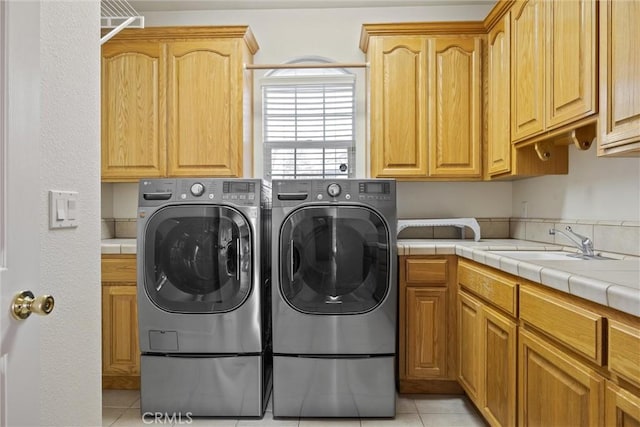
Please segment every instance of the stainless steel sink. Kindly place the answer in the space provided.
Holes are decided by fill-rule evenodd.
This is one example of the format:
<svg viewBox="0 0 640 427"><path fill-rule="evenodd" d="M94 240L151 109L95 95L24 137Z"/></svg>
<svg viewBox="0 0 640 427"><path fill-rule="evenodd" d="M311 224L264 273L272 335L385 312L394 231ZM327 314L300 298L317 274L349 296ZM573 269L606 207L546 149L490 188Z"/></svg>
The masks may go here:
<svg viewBox="0 0 640 427"><path fill-rule="evenodd" d="M505 256L519 260L530 261L575 261L598 260L612 259L598 255L591 256L587 256L580 254L561 251L540 251L524 250L520 251L516 250L504 250L500 251L487 251L496 255Z"/></svg>

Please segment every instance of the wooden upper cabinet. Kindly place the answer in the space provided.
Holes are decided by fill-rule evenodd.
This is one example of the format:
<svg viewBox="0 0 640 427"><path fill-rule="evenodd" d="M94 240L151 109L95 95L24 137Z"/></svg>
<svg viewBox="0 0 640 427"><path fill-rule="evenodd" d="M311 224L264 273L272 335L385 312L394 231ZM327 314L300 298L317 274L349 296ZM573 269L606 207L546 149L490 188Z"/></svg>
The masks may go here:
<svg viewBox="0 0 640 427"><path fill-rule="evenodd" d="M427 91L426 42L424 37L376 37L371 40L369 49L371 66L370 75L370 141L371 177L418 177L427 175Z"/></svg>
<svg viewBox="0 0 640 427"><path fill-rule="evenodd" d="M597 17L595 0L550 1L544 0L518 0L511 10L512 36L512 64L511 85L512 141L517 142L538 134L572 124L583 118L591 116L597 111L596 99L596 59L596 27Z"/></svg>
<svg viewBox="0 0 640 427"><path fill-rule="evenodd" d="M369 144L370 176L375 177L391 177L410 180L481 179L482 125L482 45L486 36L483 24L478 22L464 23L445 23L367 24L363 26L360 47L367 54L369 89Z"/></svg>
<svg viewBox="0 0 640 427"><path fill-rule="evenodd" d="M429 100L429 177L479 177L481 173L481 107L482 103L481 50L482 40L479 36L472 38L429 38Z"/></svg>
<svg viewBox="0 0 640 427"><path fill-rule="evenodd" d="M552 128L570 121L592 114L597 111L596 98L597 61L596 44L596 2L592 0L575 0L571 1L554 1L546 2L547 12L546 21L549 44L546 66L547 73L546 90L547 90L546 127Z"/></svg>
<svg viewBox="0 0 640 427"><path fill-rule="evenodd" d="M102 178L111 180L162 177L166 171L165 133L164 120L165 113L164 88L165 71L163 49L162 43L141 41L117 42L112 41L102 47L101 105L102 109L101 138L101 156Z"/></svg>
<svg viewBox="0 0 640 427"><path fill-rule="evenodd" d="M168 43L167 47L168 69L167 92L168 110L168 176L239 176L242 170L241 157L243 142L243 83L242 56L237 54L239 41L227 39L217 40L180 41Z"/></svg>
<svg viewBox="0 0 640 427"><path fill-rule="evenodd" d="M244 70L243 63L250 63L258 47L249 28L245 26L226 26L222 27L151 27L144 29L124 30L102 47L102 179L106 181L134 181L142 178L184 176L236 177L243 176L244 169L251 167L252 83L251 72Z"/></svg>
<svg viewBox="0 0 640 427"><path fill-rule="evenodd" d="M488 157L487 162L488 174L492 176L511 172L510 96L510 13L508 13L493 27L488 36L488 98L487 102L488 110L488 139L487 143Z"/></svg>
<svg viewBox="0 0 640 427"><path fill-rule="evenodd" d="M634 1L600 0L600 9L600 138L598 150L600 155L640 155L640 24L640 2Z"/></svg>
<svg viewBox="0 0 640 427"><path fill-rule="evenodd" d="M544 20L545 0L524 0L516 3L511 10L511 28L512 32L511 59L512 63L511 88L511 130L512 140L516 141L538 133L544 129L545 65L545 24Z"/></svg>

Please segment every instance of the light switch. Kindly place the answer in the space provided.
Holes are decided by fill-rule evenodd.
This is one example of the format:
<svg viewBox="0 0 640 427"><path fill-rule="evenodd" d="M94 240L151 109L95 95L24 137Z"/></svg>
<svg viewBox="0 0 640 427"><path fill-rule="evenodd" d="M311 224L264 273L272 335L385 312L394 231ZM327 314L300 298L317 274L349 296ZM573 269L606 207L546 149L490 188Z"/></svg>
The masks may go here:
<svg viewBox="0 0 640 427"><path fill-rule="evenodd" d="M77 202L75 198L70 198L67 202L67 218L70 220L76 220L77 210L76 208Z"/></svg>
<svg viewBox="0 0 640 427"><path fill-rule="evenodd" d="M77 214L78 212L77 206L78 192L65 191L49 190L49 229L73 228L78 226Z"/></svg>
<svg viewBox="0 0 640 427"><path fill-rule="evenodd" d="M66 200L65 200L61 198L57 198L56 201L56 220L59 221L64 221L66 218Z"/></svg>

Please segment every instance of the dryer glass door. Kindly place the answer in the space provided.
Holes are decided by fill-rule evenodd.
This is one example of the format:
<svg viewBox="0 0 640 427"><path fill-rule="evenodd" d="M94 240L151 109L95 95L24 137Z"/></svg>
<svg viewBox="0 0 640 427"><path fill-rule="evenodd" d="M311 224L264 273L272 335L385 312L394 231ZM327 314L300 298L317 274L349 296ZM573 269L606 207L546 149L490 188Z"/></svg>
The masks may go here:
<svg viewBox="0 0 640 427"><path fill-rule="evenodd" d="M388 293L390 253L390 236L385 221L373 210L365 207L345 206L304 207L293 212L284 222L280 237L280 290L285 300L298 311L313 314L358 314L372 310L382 302Z"/></svg>
<svg viewBox="0 0 640 427"><path fill-rule="evenodd" d="M191 313L213 313L233 310L245 301L250 291L252 258L250 226L244 216L233 208L222 206L183 206L168 207L158 211L148 220L144 235L144 250L145 290L150 299L161 309L172 312Z"/></svg>

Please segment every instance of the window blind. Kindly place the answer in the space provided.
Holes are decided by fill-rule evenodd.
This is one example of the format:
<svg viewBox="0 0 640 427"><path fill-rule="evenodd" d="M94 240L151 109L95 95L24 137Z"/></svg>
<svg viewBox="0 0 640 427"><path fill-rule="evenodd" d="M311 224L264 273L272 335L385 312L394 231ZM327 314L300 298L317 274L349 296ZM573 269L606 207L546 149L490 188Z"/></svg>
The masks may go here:
<svg viewBox="0 0 640 427"><path fill-rule="evenodd" d="M354 176L354 151L355 83L352 78L347 81L341 76L333 82L325 75L320 83L314 83L313 76L302 79L296 78L289 84L281 77L277 79L277 84L263 84L263 132L265 151L264 174L271 179L345 178Z"/></svg>

